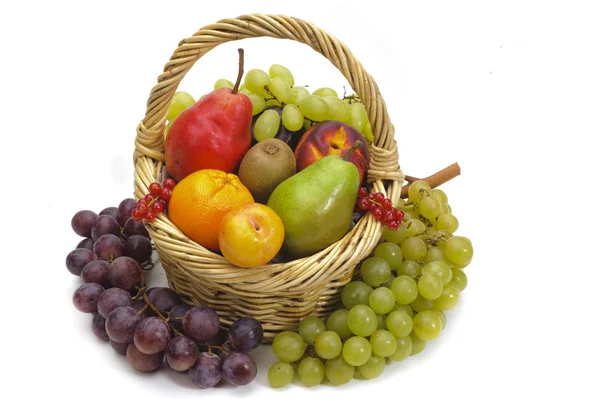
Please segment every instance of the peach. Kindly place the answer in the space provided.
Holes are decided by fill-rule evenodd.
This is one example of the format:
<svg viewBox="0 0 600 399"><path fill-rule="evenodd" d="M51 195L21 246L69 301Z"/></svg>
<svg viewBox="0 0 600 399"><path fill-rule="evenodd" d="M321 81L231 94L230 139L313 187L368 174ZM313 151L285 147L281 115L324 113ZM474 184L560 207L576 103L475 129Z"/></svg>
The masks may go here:
<svg viewBox="0 0 600 399"><path fill-rule="evenodd" d="M221 221L218 239L220 249L224 257L233 264L241 267L250 268L265 265L278 253L282 246L285 234L282 220L271 208L259 203L253 203L244 205L229 211Z"/></svg>
<svg viewBox="0 0 600 399"><path fill-rule="evenodd" d="M295 155L298 172L305 168L319 159L329 155L339 155L343 157L357 140L362 142L361 147L352 153L349 160L355 164L358 168L360 181L362 182L369 166L370 158L368 142L356 129L349 125L338 121L326 121L316 124L303 135L298 144L295 151Z"/></svg>

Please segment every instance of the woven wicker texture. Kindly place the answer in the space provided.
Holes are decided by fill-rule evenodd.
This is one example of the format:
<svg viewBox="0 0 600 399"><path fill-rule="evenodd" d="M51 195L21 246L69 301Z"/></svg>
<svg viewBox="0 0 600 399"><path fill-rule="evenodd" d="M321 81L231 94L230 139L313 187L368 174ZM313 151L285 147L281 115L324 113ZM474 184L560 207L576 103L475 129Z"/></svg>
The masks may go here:
<svg viewBox="0 0 600 399"><path fill-rule="evenodd" d="M205 304L216 309L225 327L241 316L253 316L262 322L265 332L265 340L270 342L276 332L296 328L301 318L309 314L325 316L333 310L344 285L350 281L359 262L369 255L378 242L383 226L370 215L362 218L352 230L341 240L315 255L287 263L273 264L253 269L246 269L232 266L221 256L205 249L189 239L164 214L160 214L155 221L147 225L171 288L188 298L191 304ZM164 143L163 134L168 108L180 82L197 60L219 44L247 38L266 37L294 40L307 45L328 59L344 76L362 100L368 113L375 139L371 148L371 162L367 178L375 192L383 192L395 202L399 197L404 177L398 163L398 153L386 107L375 82L345 45L329 34L308 22L291 17L272 15L245 15L232 19L225 19L202 28L192 36L181 41L152 90L147 103L146 115L137 128L134 156L135 168L135 198L139 199L148 193L149 183L162 180L164 172Z"/></svg>

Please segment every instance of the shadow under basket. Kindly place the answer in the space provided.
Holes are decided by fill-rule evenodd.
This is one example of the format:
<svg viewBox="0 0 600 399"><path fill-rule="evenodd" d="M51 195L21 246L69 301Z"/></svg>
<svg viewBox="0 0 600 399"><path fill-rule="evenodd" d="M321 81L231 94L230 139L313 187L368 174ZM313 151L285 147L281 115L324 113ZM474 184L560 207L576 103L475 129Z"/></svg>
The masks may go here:
<svg viewBox="0 0 600 399"><path fill-rule="evenodd" d="M258 268L248 269L233 266L225 258L202 247L188 238L162 213L151 223L146 224L167 277L169 286L180 294L190 305L203 304L216 310L225 328L240 317L254 317L262 323L265 333L264 342L270 342L278 331L296 330L300 319L311 314L324 318L336 308L344 285L351 281L357 265L372 252L380 238L384 226L367 213L342 239L325 249L311 256L285 263L269 264ZM197 60L219 44L247 38L268 37L293 40L307 45L328 59L344 76L361 99L367 111L375 140L370 146L371 159L367 176L368 187L374 192L382 192L395 203L399 199L404 176L399 168L397 147L385 104L374 81L345 45L327 33L308 22L287 16L257 14L222 20L204 27L190 37L181 41L152 90L147 105L146 115L137 128L134 156L135 168L134 179L135 198L139 199L147 194L149 184L164 179L164 130L169 106L180 82Z"/></svg>

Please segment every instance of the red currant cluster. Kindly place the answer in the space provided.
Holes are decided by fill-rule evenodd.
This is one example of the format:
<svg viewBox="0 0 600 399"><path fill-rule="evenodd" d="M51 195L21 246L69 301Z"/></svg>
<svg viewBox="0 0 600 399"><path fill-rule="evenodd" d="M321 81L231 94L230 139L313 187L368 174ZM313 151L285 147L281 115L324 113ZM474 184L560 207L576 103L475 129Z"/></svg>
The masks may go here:
<svg viewBox="0 0 600 399"><path fill-rule="evenodd" d="M163 181L162 185L156 182L150 184L148 188L149 190L149 194L139 200L136 208L132 212L132 218L137 221L143 220L147 222L152 222L158 214L164 211L172 195L172 191L176 184L175 180L171 178L168 178Z"/></svg>
<svg viewBox="0 0 600 399"><path fill-rule="evenodd" d="M386 226L393 231L397 230L404 218L404 212L394 207L392 202L389 198L385 198L384 193L369 193L365 187L360 187L358 194L358 199L356 203L356 210L359 212L369 211L376 220L380 220Z"/></svg>

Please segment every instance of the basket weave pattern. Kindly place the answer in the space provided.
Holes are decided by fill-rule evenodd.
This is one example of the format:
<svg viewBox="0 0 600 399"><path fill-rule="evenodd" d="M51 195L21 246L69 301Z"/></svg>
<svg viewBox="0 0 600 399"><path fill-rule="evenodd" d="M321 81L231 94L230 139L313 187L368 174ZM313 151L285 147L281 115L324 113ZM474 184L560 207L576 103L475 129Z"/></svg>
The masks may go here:
<svg viewBox="0 0 600 399"><path fill-rule="evenodd" d="M383 226L370 215L363 217L351 231L338 242L312 256L287 263L272 264L252 269L239 268L230 264L223 257L204 248L187 238L163 213L150 224L146 224L171 288L186 297L190 304L205 304L217 310L223 324L228 327L238 317L249 316L259 319L265 331L265 340L269 342L278 331L296 328L300 319L309 314L324 316L330 313L338 300L342 287L350 281L357 264L369 255L378 242ZM150 94L145 117L138 126L134 153L135 173L134 180L135 198L139 199L148 193L149 183L162 180L164 170L164 131L169 105L180 82L197 60L219 44L247 38L266 37L294 40L307 45L328 59L341 72L364 103L375 139L370 147L371 161L367 177L375 192L384 192L394 203L399 197L404 177L398 163L398 153L386 107L376 84L344 44L310 23L293 17L260 14L222 20L201 29L192 36L181 41Z"/></svg>

